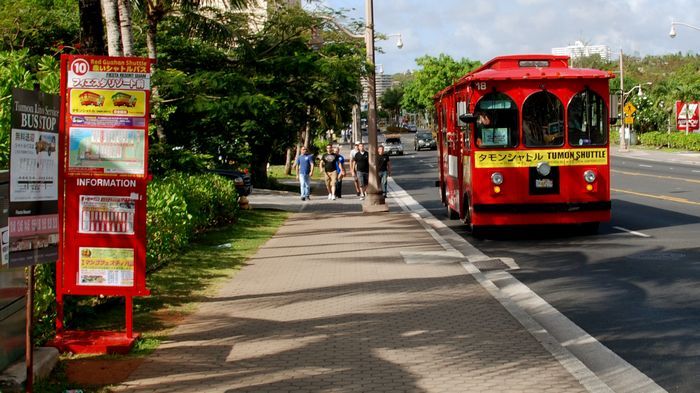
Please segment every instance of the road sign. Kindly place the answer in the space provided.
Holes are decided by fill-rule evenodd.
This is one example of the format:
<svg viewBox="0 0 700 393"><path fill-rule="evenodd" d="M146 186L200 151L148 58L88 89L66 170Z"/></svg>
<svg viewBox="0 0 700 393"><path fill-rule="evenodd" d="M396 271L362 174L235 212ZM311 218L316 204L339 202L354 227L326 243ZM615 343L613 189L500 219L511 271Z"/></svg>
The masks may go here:
<svg viewBox="0 0 700 393"><path fill-rule="evenodd" d="M628 116L632 116L636 111L637 108L630 102L628 102L624 107L623 109L624 113Z"/></svg>
<svg viewBox="0 0 700 393"><path fill-rule="evenodd" d="M633 124L634 122L634 118L631 116L625 116L624 120L624 124Z"/></svg>

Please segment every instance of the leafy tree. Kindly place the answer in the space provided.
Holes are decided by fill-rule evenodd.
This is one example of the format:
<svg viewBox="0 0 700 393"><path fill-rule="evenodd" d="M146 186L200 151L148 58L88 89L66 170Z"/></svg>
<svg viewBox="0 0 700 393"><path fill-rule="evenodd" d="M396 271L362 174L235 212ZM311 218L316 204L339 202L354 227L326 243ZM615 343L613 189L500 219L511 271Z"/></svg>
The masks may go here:
<svg viewBox="0 0 700 393"><path fill-rule="evenodd" d="M251 165L254 182L259 185L266 185L266 165L274 155L282 155L284 151L298 141L300 133L308 122L313 130L332 128L349 120L351 106L360 87L359 77L364 61L362 53L353 45L337 42L325 45L317 51L308 46L310 27L318 22L298 8L285 9L273 13L261 33L239 36L235 46L227 46L189 34L183 34L189 27L179 19L171 18L163 23L163 32L158 37L160 44L159 67L153 82L159 86L163 105L163 124L169 144L201 153L207 153L218 159L220 164L232 164L238 166Z"/></svg>
<svg viewBox="0 0 700 393"><path fill-rule="evenodd" d="M402 101L402 107L412 112L433 113L433 98L436 93L453 83L459 78L480 66L480 62L467 59L463 59L456 61L446 54L440 54L437 58L426 55L415 60L420 69L414 73L414 78L404 86L404 95Z"/></svg>
<svg viewBox="0 0 700 393"><path fill-rule="evenodd" d="M393 124L397 124L401 108L401 104L403 96L403 89L400 85L386 90L379 100L382 108L390 112Z"/></svg>

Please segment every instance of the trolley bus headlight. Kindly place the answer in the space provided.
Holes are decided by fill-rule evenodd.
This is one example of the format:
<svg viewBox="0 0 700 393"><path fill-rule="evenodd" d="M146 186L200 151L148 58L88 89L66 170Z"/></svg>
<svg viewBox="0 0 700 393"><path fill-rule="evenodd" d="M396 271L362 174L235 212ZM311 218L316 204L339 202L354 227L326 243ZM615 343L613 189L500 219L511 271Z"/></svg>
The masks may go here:
<svg viewBox="0 0 700 393"><path fill-rule="evenodd" d="M502 184L504 179L503 176L500 172L494 172L491 176L491 180L494 185L498 185L497 186Z"/></svg>
<svg viewBox="0 0 700 393"><path fill-rule="evenodd" d="M585 181L590 184L591 183L593 183L596 179L596 175L594 171L590 170L586 170L583 175Z"/></svg>
<svg viewBox="0 0 700 393"><path fill-rule="evenodd" d="M542 162L538 163L536 168L538 173L542 176L547 176L550 174L551 170L551 166L546 162Z"/></svg>

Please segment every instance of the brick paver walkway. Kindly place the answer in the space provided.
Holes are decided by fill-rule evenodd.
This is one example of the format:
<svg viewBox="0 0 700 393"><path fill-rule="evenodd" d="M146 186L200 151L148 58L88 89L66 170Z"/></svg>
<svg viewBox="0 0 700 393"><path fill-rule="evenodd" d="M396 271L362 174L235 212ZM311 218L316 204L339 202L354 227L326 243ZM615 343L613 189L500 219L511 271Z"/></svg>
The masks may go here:
<svg viewBox="0 0 700 393"><path fill-rule="evenodd" d="M360 203L343 198L343 213L331 213L334 204L340 207L341 201L312 200L303 213L296 213L242 270L175 330L167 341L146 360L117 391L130 392L579 392L586 390L531 335L458 264L405 264L399 251L438 251L440 247L412 217L400 212L372 215L353 212L346 206Z"/></svg>

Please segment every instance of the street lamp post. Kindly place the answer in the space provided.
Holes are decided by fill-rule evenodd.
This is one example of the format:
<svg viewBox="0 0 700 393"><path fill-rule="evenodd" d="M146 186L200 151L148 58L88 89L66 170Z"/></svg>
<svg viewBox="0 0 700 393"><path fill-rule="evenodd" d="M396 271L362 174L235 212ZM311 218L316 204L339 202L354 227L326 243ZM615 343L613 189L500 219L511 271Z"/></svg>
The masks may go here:
<svg viewBox="0 0 700 393"><path fill-rule="evenodd" d="M383 196L379 191L378 175L376 165L377 131L376 75L375 62L374 31L373 4L373 0L366 0L366 18L365 37L367 61L369 65L368 82L368 116L367 114L368 128L369 162L369 181L366 198L363 207L363 212L389 211L385 201Z"/></svg>
<svg viewBox="0 0 700 393"><path fill-rule="evenodd" d="M638 89L638 93L637 93L639 97L643 97L644 95L642 88L642 84L638 84L630 89L629 91L621 93L622 97L621 104L624 109L625 104L631 93ZM626 132L622 132L621 139L620 143L621 149L625 150L629 145L627 138ZM653 82L647 82L643 85L651 85ZM630 139L631 135L632 129L630 129ZM624 125L623 128L627 128Z"/></svg>

